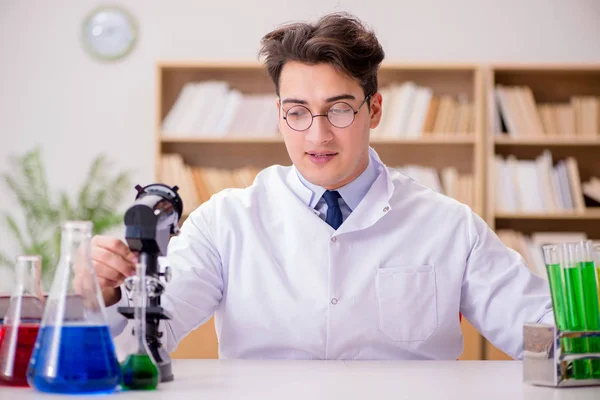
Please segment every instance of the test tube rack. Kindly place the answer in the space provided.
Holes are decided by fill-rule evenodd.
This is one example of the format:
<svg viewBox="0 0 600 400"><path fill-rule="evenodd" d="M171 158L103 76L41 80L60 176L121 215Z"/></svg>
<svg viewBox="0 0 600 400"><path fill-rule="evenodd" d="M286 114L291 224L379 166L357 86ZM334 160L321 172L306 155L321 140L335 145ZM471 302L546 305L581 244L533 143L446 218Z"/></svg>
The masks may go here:
<svg viewBox="0 0 600 400"><path fill-rule="evenodd" d="M565 387L590 386L600 386L600 379L593 378L585 379L575 379L570 376L568 369L570 362L577 360L600 360L600 353L565 354L561 351L560 340L564 338L574 338L595 337L600 340L600 331L561 332L553 324L525 323L523 328L524 340L523 373L524 382L534 385L560 388Z"/></svg>

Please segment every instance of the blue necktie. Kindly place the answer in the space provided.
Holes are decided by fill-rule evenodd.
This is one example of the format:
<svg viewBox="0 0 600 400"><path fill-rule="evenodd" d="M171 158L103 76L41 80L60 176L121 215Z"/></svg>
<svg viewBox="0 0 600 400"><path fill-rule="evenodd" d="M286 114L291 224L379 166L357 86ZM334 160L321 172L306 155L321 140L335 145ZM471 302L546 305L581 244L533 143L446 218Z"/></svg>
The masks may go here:
<svg viewBox="0 0 600 400"><path fill-rule="evenodd" d="M341 211L338 200L341 197L338 191L331 191L327 190L323 195L323 197L327 205L327 211L326 222L336 230L337 230L343 221L343 217Z"/></svg>

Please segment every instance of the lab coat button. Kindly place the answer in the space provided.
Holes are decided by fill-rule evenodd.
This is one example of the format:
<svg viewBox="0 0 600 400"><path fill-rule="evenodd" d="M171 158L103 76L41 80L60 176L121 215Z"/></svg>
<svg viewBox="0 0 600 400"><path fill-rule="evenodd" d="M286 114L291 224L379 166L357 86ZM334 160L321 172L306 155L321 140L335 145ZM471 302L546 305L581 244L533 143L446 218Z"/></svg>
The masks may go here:
<svg viewBox="0 0 600 400"><path fill-rule="evenodd" d="M332 237L331 240L332 242L336 242L337 240L337 238L336 237Z"/></svg>
<svg viewBox="0 0 600 400"><path fill-rule="evenodd" d="M383 209L383 212L385 212L389 211L389 206L385 206Z"/></svg>
<svg viewBox="0 0 600 400"><path fill-rule="evenodd" d="M338 299L334 298L331 300L331 304L336 305L338 303Z"/></svg>

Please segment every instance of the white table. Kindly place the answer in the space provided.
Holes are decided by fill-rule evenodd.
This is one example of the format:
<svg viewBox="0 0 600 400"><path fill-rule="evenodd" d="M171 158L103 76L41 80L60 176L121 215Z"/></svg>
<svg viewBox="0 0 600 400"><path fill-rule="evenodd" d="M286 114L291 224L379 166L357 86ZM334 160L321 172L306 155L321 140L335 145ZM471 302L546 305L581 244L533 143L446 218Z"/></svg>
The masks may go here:
<svg viewBox="0 0 600 400"><path fill-rule="evenodd" d="M383 399L436 400L440 399L479 400L499 399L514 400L520 399L535 400L581 399L600 400L600 387L555 389L531 386L523 383L521 362L515 361L395 361L385 362L363 361L259 361L227 360L174 360L173 365L175 381L159 385L159 390L152 392L121 392L111 398L127 400L148 400L159 399L172 400L249 399L272 400L339 399L346 400L361 399L378 400ZM35 400L63 398L75 399L81 396L64 396L43 394L28 388L12 388L0 387L0 400Z"/></svg>

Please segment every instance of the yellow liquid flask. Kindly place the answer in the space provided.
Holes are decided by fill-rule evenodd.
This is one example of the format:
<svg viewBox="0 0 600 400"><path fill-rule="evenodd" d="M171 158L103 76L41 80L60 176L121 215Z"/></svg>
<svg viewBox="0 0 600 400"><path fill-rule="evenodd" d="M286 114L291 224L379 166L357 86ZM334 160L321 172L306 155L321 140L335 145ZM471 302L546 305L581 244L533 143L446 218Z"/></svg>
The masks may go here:
<svg viewBox="0 0 600 400"><path fill-rule="evenodd" d="M29 365L27 376L29 385L42 392L59 393L101 393L112 392L118 388L121 378L120 369L111 335L108 328L104 302L92 264L90 251L91 247L92 223L87 221L70 221L62 224L61 253L59 264L56 270L32 356Z"/></svg>
<svg viewBox="0 0 600 400"><path fill-rule="evenodd" d="M44 302L40 284L41 270L41 256L18 256L16 267L16 284L11 297L7 312L4 318L4 322L0 329L0 385L21 386L28 386L26 373L37 336L43 312Z"/></svg>

